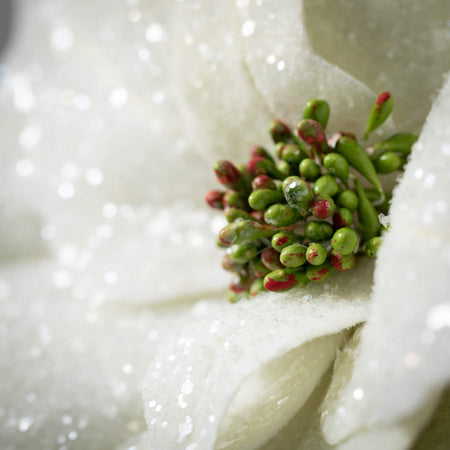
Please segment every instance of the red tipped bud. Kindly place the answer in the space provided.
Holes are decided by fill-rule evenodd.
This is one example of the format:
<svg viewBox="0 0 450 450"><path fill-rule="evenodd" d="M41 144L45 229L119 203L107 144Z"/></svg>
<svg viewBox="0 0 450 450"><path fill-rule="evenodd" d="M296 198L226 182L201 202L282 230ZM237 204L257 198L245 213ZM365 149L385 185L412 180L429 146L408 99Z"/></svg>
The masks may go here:
<svg viewBox="0 0 450 450"><path fill-rule="evenodd" d="M225 193L226 192L215 190L211 190L206 194L205 199L208 205L212 208L221 210L224 209L224 205L223 200Z"/></svg>
<svg viewBox="0 0 450 450"><path fill-rule="evenodd" d="M278 120L274 120L271 124L269 130L270 133L274 142L276 143L281 142L288 142L291 138L292 140L292 133L289 127L284 123Z"/></svg>
<svg viewBox="0 0 450 450"><path fill-rule="evenodd" d="M266 175L263 174L261 175L256 176L252 182L252 186L253 190L266 189L276 189L276 186L274 180L270 177Z"/></svg>
<svg viewBox="0 0 450 450"><path fill-rule="evenodd" d="M271 160L273 163L273 159L272 157L268 151L262 147L258 146L255 146L251 148L250 153L251 157L262 157Z"/></svg>
<svg viewBox="0 0 450 450"><path fill-rule="evenodd" d="M309 144L313 147L318 151L322 153L327 153L330 151L328 146L325 132L321 124L313 119L303 119L297 126L297 135L305 142Z"/></svg>
<svg viewBox="0 0 450 450"><path fill-rule="evenodd" d="M248 184L244 177L234 164L229 161L225 160L220 160L215 163L214 168L215 173L219 182L220 183L230 189L237 192L246 191Z"/></svg>

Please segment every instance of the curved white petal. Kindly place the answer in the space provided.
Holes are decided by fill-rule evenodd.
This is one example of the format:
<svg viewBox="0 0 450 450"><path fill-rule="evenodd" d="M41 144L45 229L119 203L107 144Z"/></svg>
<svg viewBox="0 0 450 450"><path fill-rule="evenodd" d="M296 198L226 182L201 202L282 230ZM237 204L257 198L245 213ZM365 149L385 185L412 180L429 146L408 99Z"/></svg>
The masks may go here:
<svg viewBox="0 0 450 450"><path fill-rule="evenodd" d="M366 0L363 5L357 0L304 0L305 25L315 52L327 61L355 77L376 93L388 90L393 93L395 104L393 116L399 130L419 133L443 80L442 76L450 69L448 6L447 0L433 0L429 2L417 2L413 5L407 0Z"/></svg>
<svg viewBox="0 0 450 450"><path fill-rule="evenodd" d="M78 290L71 290L70 277L51 261L2 265L0 269L0 371L2 375L0 386L0 446L5 449L68 448L99 449L109 450L146 429L142 402L141 387L149 361L155 354L158 346L172 336L187 320L194 320L214 310L218 301L210 297L207 302L179 305L176 309L168 307L153 311L124 305L98 305L103 293L99 289L90 291L88 298L80 298Z"/></svg>
<svg viewBox="0 0 450 450"><path fill-rule="evenodd" d="M323 407L327 411L322 424L327 440L333 443L341 441L361 429L369 430L402 420L435 398L450 379L450 355L449 351L450 323L448 288L448 275L450 271L450 206L449 202L450 180L450 79L445 85L428 119L402 181L396 192L392 208L392 226L381 247L376 271L373 301L368 322L361 336L361 348L349 382L337 396L330 397Z"/></svg>
<svg viewBox="0 0 450 450"><path fill-rule="evenodd" d="M334 334L364 320L367 300L370 294L371 264L361 262L352 277L332 277L328 283L294 290L284 294L265 294L253 300L233 305L224 304L222 312L184 328L177 339L161 349L151 366L145 383L144 400L151 438L150 444L156 448L184 448L195 444L200 448L211 449L218 438L223 446L231 436L246 448L255 448L289 421L306 400L333 359L335 350L341 341L337 336L317 341L313 339ZM281 379L278 365L274 360L279 359L279 364L290 368L291 374ZM309 378L307 382L299 384L290 381L296 372ZM266 430L263 424L270 422L273 410L276 418L272 431ZM303 359L305 366L289 359L294 354ZM254 425L250 416L256 412L258 419Z"/></svg>

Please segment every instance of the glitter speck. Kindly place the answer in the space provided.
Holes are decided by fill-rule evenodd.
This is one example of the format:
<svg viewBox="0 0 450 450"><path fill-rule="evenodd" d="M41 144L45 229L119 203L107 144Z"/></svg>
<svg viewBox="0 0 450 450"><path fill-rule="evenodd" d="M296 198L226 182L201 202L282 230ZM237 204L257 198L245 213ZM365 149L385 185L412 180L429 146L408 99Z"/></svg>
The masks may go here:
<svg viewBox="0 0 450 450"><path fill-rule="evenodd" d="M23 158L23 159L18 160L15 167L17 175L21 177L27 177L31 175L34 171L34 166L32 162L28 159Z"/></svg>
<svg viewBox="0 0 450 450"><path fill-rule="evenodd" d="M68 199L72 198L75 192L74 186L70 183L62 183L58 188L58 195L63 199Z"/></svg>
<svg viewBox="0 0 450 450"><path fill-rule="evenodd" d="M138 52L138 58L142 61L148 61L150 57L150 53L148 49L146 48L140 48Z"/></svg>
<svg viewBox="0 0 450 450"><path fill-rule="evenodd" d="M274 64L276 62L276 58L275 55L272 54L267 56L266 61L269 64Z"/></svg>
<svg viewBox="0 0 450 450"><path fill-rule="evenodd" d="M147 27L145 35L148 42L152 43L156 43L161 42L164 38L164 31L162 27L158 23L154 22L155 23L152 23Z"/></svg>
<svg viewBox="0 0 450 450"><path fill-rule="evenodd" d="M85 111L89 109L91 104L91 100L89 96L83 94L79 94L75 96L74 101L74 108L80 111Z"/></svg>
<svg viewBox="0 0 450 450"><path fill-rule="evenodd" d="M164 101L165 97L165 93L162 91L155 91L152 96L153 103L160 104Z"/></svg>
<svg viewBox="0 0 450 450"><path fill-rule="evenodd" d="M44 240L49 241L53 240L56 234L56 232L55 228L51 225L44 225L41 229L41 236Z"/></svg>
<svg viewBox="0 0 450 450"><path fill-rule="evenodd" d="M403 358L403 362L406 367L411 369L417 367L420 361L420 356L413 352L409 352L405 354Z"/></svg>
<svg viewBox="0 0 450 450"><path fill-rule="evenodd" d="M444 328L450 328L450 302L446 302L437 305L432 308L429 312L427 316L427 324L429 329L433 331L438 331Z"/></svg>
<svg viewBox="0 0 450 450"><path fill-rule="evenodd" d="M102 211L104 217L108 218L112 218L116 216L117 214L118 209L116 205L113 203L107 203L103 206Z"/></svg>
<svg viewBox="0 0 450 450"><path fill-rule="evenodd" d="M72 417L69 415L63 415L61 419L62 423L65 425L70 425L73 421Z"/></svg>
<svg viewBox="0 0 450 450"><path fill-rule="evenodd" d="M122 366L122 372L127 375L131 374L133 371L133 365L129 363L127 363Z"/></svg>
<svg viewBox="0 0 450 450"><path fill-rule="evenodd" d="M25 432L29 430L29 429L32 425L34 421L33 418L29 417L24 417L20 419L18 427L21 432Z"/></svg>
<svg viewBox="0 0 450 450"><path fill-rule="evenodd" d="M122 107L127 103L128 99L128 94L127 90L123 87L120 86L113 89L110 94L109 99L110 102L113 107L118 108Z"/></svg>
<svg viewBox="0 0 450 450"><path fill-rule="evenodd" d="M51 36L51 46L53 50L60 52L66 52L70 50L73 46L74 42L74 36L72 30L66 26L56 28L52 31Z"/></svg>
<svg viewBox="0 0 450 450"><path fill-rule="evenodd" d="M239 9L247 7L249 3L249 0L236 0L236 5Z"/></svg>
<svg viewBox="0 0 450 450"><path fill-rule="evenodd" d="M192 381L190 380L186 380L183 384L181 388L181 392L186 395L191 393L193 389L194 385Z"/></svg>
<svg viewBox="0 0 450 450"><path fill-rule="evenodd" d="M190 434L192 432L193 426L191 418L188 416L186 416L183 422L178 426L179 438L182 439L186 436Z"/></svg>
<svg viewBox="0 0 450 450"><path fill-rule="evenodd" d="M78 436L78 433L76 431L72 431L68 433L68 439L74 441L72 440L76 440Z"/></svg>
<svg viewBox="0 0 450 450"><path fill-rule="evenodd" d="M255 22L251 20L246 20L243 24L241 30L241 32L242 36L247 37L253 34L254 34L256 26Z"/></svg>
<svg viewBox="0 0 450 450"><path fill-rule="evenodd" d="M69 272L62 270L58 271L56 271L53 275L53 283L57 289L66 289L71 286L72 282L72 278Z"/></svg>
<svg viewBox="0 0 450 450"><path fill-rule="evenodd" d="M429 189L433 187L435 183L436 179L436 176L433 174L427 174L424 181L424 187L427 189Z"/></svg>
<svg viewBox="0 0 450 450"><path fill-rule="evenodd" d="M364 390L361 388L356 388L353 392L353 397L357 400L361 400L364 396Z"/></svg>
<svg viewBox="0 0 450 450"><path fill-rule="evenodd" d="M128 17L130 21L130 22L135 23L139 22L141 18L141 14L139 10L134 9L129 12Z"/></svg>
<svg viewBox="0 0 450 450"><path fill-rule="evenodd" d="M277 65L276 66L278 71L283 71L285 68L285 61L281 60L277 63Z"/></svg>
<svg viewBox="0 0 450 450"><path fill-rule="evenodd" d="M104 274L104 280L106 284L111 285L115 285L117 281L118 278L116 273L112 271L109 271Z"/></svg>
<svg viewBox="0 0 450 450"><path fill-rule="evenodd" d="M102 172L98 169L95 168L91 168L86 171L85 178L87 183L92 186L97 186L101 184L103 180L103 176Z"/></svg>
<svg viewBox="0 0 450 450"><path fill-rule="evenodd" d="M38 145L41 139L41 128L37 125L27 125L21 132L18 140L21 147L25 150L29 150L33 148Z"/></svg>

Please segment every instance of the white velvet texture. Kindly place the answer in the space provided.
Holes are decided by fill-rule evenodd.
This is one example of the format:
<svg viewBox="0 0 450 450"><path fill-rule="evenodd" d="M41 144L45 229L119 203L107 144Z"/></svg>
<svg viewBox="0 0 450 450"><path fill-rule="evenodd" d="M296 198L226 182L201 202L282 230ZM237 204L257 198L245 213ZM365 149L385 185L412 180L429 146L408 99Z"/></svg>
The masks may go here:
<svg viewBox="0 0 450 450"><path fill-rule="evenodd" d="M447 0L424 2L366 0L139 0L75 2L70 0L15 1L14 32L0 66L0 332L0 446L2 450L54 449L187 450L288 450L445 449L448 442L448 396L441 397L450 379L450 232L450 13ZM222 250L216 247L216 236L225 219L204 205L204 192L217 187L210 164L219 158L244 163L252 144L272 145L266 128L275 117L295 126L306 100L324 97L332 106L328 132L352 131L361 139L372 102L384 89L393 93L394 116L371 136L369 143L402 130L421 135L393 197L390 230L386 233L376 263L362 257L353 271L333 274L326 281L280 294L266 294L232 305L225 299L229 275L221 269ZM439 403L436 415L415 444Z"/></svg>

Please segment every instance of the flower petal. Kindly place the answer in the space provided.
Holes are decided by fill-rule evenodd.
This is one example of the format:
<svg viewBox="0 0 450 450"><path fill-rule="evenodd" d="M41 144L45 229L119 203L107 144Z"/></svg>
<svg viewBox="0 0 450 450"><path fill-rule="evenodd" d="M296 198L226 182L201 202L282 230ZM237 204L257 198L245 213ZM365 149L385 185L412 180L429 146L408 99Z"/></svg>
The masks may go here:
<svg viewBox="0 0 450 450"><path fill-rule="evenodd" d="M433 403L450 378L450 305L448 301L448 275L450 271L450 208L448 194L450 188L450 79L448 79L428 119L402 181L395 193L392 209L392 225L380 249L376 272L373 302L370 315L361 337L361 349L350 380L337 397L328 399L322 408L328 412L322 424L327 440L332 443L339 442L362 428L368 430L399 422L426 405L429 400Z"/></svg>
<svg viewBox="0 0 450 450"><path fill-rule="evenodd" d="M269 433L275 433L290 419L306 400L333 359L335 350L341 341L338 336L316 339L325 336L333 335L364 320L367 300L370 294L372 264L367 260L360 264L351 277L344 276L330 277L329 284L315 285L281 294L266 294L252 300L233 305L224 304L222 311L183 329L179 337L169 345L162 348L150 367L144 390L146 417L151 433L151 444L156 448L182 448L196 444L201 448L212 448L218 438L219 426L223 426L222 437L227 439L233 434L239 442L256 445L269 437L263 424L272 421L272 414L278 410L276 425ZM312 378L303 387L291 381L296 371ZM292 368L292 373L282 380L275 361L278 357L278 364ZM256 411L261 415L259 425L248 418ZM287 402L285 411L280 406L285 396L293 396ZM305 367L299 364L302 357ZM291 361L293 355L299 356Z"/></svg>

